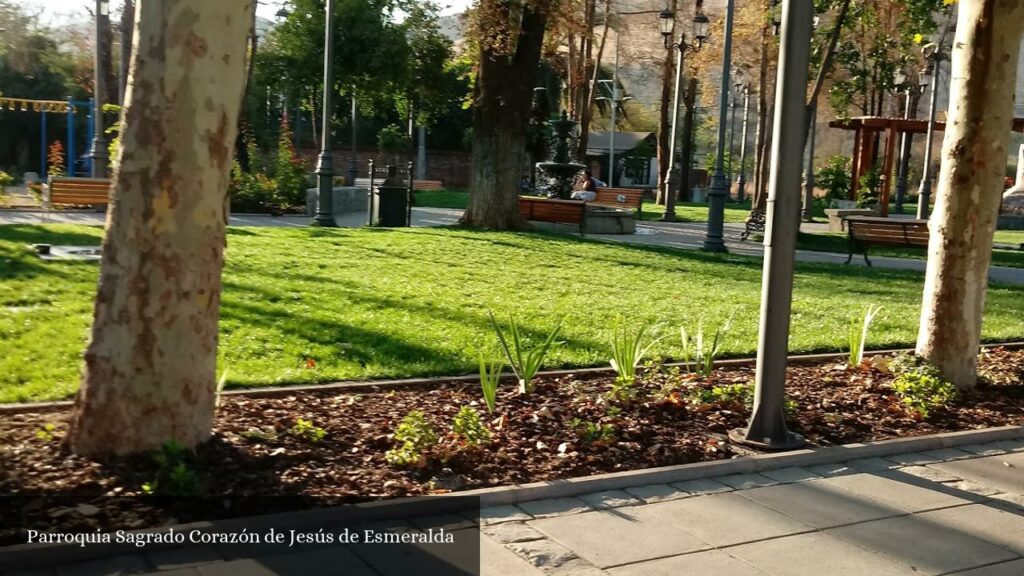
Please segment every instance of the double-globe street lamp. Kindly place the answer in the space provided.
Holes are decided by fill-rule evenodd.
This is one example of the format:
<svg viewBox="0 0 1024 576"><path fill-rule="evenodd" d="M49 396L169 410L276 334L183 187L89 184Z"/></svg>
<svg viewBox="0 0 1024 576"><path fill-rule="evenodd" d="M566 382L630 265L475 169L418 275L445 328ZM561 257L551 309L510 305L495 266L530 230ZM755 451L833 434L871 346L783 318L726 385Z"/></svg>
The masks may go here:
<svg viewBox="0 0 1024 576"><path fill-rule="evenodd" d="M109 18L109 0L96 0L95 7L95 47L94 70L94 85L93 138L89 155L91 162L91 177L96 178L102 178L106 176L108 153L104 135L103 108L106 88L102 65L104 56L102 48L104 44L102 40L103 36L104 20Z"/></svg>
<svg viewBox="0 0 1024 576"><path fill-rule="evenodd" d="M685 33L680 33L679 40L673 43L675 20L675 13L666 7L659 15L659 26L666 49L676 49L679 53L675 75L672 119L670 133L670 146L668 158L669 166L665 176L664 187L666 195L666 209L663 221L674 222L677 218L675 211L676 195L679 191L673 190L672 183L674 169L677 165L680 172L677 182L683 182L682 170L689 168L677 160L675 150L677 139L677 133L679 110L680 87L684 56L687 50L694 52L699 51L708 35L709 20L698 7L692 23L692 33L696 41L693 45L687 42Z"/></svg>

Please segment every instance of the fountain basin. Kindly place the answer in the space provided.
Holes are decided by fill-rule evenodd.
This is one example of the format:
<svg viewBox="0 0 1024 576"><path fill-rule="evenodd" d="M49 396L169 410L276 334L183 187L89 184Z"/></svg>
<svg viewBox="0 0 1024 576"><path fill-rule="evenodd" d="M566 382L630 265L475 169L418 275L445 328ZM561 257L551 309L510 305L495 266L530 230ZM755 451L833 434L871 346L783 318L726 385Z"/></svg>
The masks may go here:
<svg viewBox="0 0 1024 576"><path fill-rule="evenodd" d="M634 234L636 230L635 214L633 210L610 207L587 205L584 214L584 222L583 229L586 234Z"/></svg>

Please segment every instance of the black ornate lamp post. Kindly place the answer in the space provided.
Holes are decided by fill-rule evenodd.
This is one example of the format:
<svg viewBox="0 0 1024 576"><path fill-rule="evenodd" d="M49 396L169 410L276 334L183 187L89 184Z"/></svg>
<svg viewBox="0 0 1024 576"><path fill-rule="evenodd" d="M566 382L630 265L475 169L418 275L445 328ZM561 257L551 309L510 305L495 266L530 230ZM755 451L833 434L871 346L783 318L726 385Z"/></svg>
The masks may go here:
<svg viewBox="0 0 1024 576"><path fill-rule="evenodd" d="M354 89L353 87L351 106L351 151L348 165L347 178L347 184L350 186L356 186L357 170L357 103Z"/></svg>
<svg viewBox="0 0 1024 576"><path fill-rule="evenodd" d="M742 68L737 68L734 73L733 81L734 79L731 106L731 116L729 134L728 168L727 173L730 179L730 185L734 174L734 157L736 129L736 112L740 105L740 96L743 86L743 72Z"/></svg>
<svg viewBox="0 0 1024 576"><path fill-rule="evenodd" d="M324 73L322 108L321 148L315 173L317 177L318 199L318 205L315 220L316 225L326 227L332 227L336 226L333 213L333 162L331 154L331 123L333 80L332 69L334 48L333 35L333 18L334 0L327 0L326 4L325 25L325 40Z"/></svg>
<svg viewBox="0 0 1024 576"><path fill-rule="evenodd" d="M96 0L95 7L95 47L94 70L94 88L93 137L89 154L91 161L91 177L96 178L104 178L106 173L108 153L104 135L103 108L106 88L104 75L102 71L102 40L103 20L109 17L109 0Z"/></svg>
<svg viewBox="0 0 1024 576"><path fill-rule="evenodd" d="M932 188L931 166L935 124L938 80L941 68L941 61L946 57L936 44L928 44L923 48L925 56L929 63L928 68L921 76L920 83L922 87L930 85L929 113L924 156L924 162L919 190L917 219L927 219L929 215L929 205Z"/></svg>
<svg viewBox="0 0 1024 576"><path fill-rule="evenodd" d="M725 203L729 193L730 181L724 171L724 159L726 140L727 117L730 86L731 47L735 0L727 0L723 47L723 53L719 107L718 137L714 171L711 181L709 196L709 216L706 235L703 244L703 250L711 252L727 252L723 236Z"/></svg>
<svg viewBox="0 0 1024 576"><path fill-rule="evenodd" d="M666 194L666 209L662 221L673 222L677 220L675 209L677 191L673 190L671 183L674 168L677 164L680 171L689 168L677 162L675 150L677 134L681 77L683 68L683 58L687 50L694 52L698 51L707 37L709 21L702 11L698 8L693 20L693 37L697 40L695 44L687 43L685 34L681 33L678 42L672 42L675 23L675 14L667 8L659 13L659 25L666 49L676 49L679 55L675 75L673 107L670 137L669 168L666 172L664 187ZM682 182L681 174L678 181Z"/></svg>

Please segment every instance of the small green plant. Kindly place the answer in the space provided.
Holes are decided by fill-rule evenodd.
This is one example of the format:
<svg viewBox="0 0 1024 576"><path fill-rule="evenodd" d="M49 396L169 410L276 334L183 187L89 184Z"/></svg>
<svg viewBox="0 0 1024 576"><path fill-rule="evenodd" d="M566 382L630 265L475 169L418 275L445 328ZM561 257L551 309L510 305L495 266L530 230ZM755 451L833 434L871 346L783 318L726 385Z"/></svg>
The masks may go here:
<svg viewBox="0 0 1024 576"><path fill-rule="evenodd" d="M945 406L957 396L957 390L955 385L945 380L938 368L919 356L908 354L899 354L889 364L889 369L895 376L892 385L897 396L908 410L922 418L927 418L933 410Z"/></svg>
<svg viewBox="0 0 1024 576"><path fill-rule="evenodd" d="M718 386L714 386L710 389L706 388L701 388L694 391L691 396L691 401L698 404L736 404L751 405L754 397L754 384L733 384Z"/></svg>
<svg viewBox="0 0 1024 576"><path fill-rule="evenodd" d="M181 497L188 497L197 495L200 490L200 482L198 474L189 465L187 458L188 452L180 443L171 440L164 443L159 451L153 453L153 459L158 467L156 476L152 482L144 483L141 488L144 493Z"/></svg>
<svg viewBox="0 0 1024 576"><path fill-rule="evenodd" d="M423 412L418 410L413 410L402 419L394 434L394 439L401 443L398 447L386 452L385 459L389 464L402 467L422 466L426 464L425 452L438 442L438 437L427 420Z"/></svg>
<svg viewBox="0 0 1024 576"><path fill-rule="evenodd" d="M36 430L35 435L37 438L45 442L52 442L55 438L54 432L56 429L56 425L52 423L47 423L40 428Z"/></svg>
<svg viewBox="0 0 1024 576"><path fill-rule="evenodd" d="M484 399L489 413L493 414L496 406L496 392L500 381L501 373L504 367L500 361L488 362L481 353L480 360L480 383Z"/></svg>
<svg viewBox="0 0 1024 576"><path fill-rule="evenodd" d="M540 368L545 356L555 341L564 319L560 320L541 345L527 349L514 316L510 311L509 316L509 337L507 337L495 318L493 312L489 311L489 316L503 350L519 382L519 391L524 394L532 392L534 388L533 379Z"/></svg>
<svg viewBox="0 0 1024 576"><path fill-rule="evenodd" d="M6 187L12 185L14 181L13 177L4 171L0 170L0 206L6 205Z"/></svg>
<svg viewBox="0 0 1024 576"><path fill-rule="evenodd" d="M226 384L228 376L228 371L225 367L225 369L218 380L216 388L215 397L215 409L220 407L222 399L222 393Z"/></svg>
<svg viewBox="0 0 1024 576"><path fill-rule="evenodd" d="M465 441L468 445L477 445L489 443L491 439L491 433L483 424L477 411L469 406L463 406L455 416L453 422L453 432Z"/></svg>
<svg viewBox="0 0 1024 576"><path fill-rule="evenodd" d="M578 418L573 418L569 423L571 428L575 431L581 442L589 444L592 443L609 443L614 441L617 434L617 430L615 426L611 424L588 421Z"/></svg>
<svg viewBox="0 0 1024 576"><path fill-rule="evenodd" d="M957 396L955 386L938 375L926 371L916 370L901 373L894 379L892 384L897 396L907 409L923 418L927 418L934 409L944 407Z"/></svg>
<svg viewBox="0 0 1024 576"><path fill-rule="evenodd" d="M323 428L315 426L312 421L300 418L296 420L294 426L288 431L293 435L313 443L319 442L325 438L326 432Z"/></svg>
<svg viewBox="0 0 1024 576"><path fill-rule="evenodd" d="M849 343L849 348L848 363L850 367L858 367L863 363L865 347L870 326L875 317L881 309L880 305L871 304L866 307L862 315L854 317L851 321L848 333Z"/></svg>
<svg viewBox="0 0 1024 576"><path fill-rule="evenodd" d="M611 336L610 345L612 357L609 361L617 376L617 382L623 385L630 386L635 382L636 374L636 369L647 353L661 338L654 338L647 342L645 337L646 327L641 327L634 332L630 332L620 317L617 321Z"/></svg>
<svg viewBox="0 0 1024 576"><path fill-rule="evenodd" d="M687 366L689 371L705 378L709 377L714 369L714 364L720 353L724 339L731 327L733 316L731 315L716 331L710 346L706 348L703 327L703 320L698 321L697 332L692 338L684 326L680 328L682 346L683 350L683 359Z"/></svg>
<svg viewBox="0 0 1024 576"><path fill-rule="evenodd" d="M865 172L860 181L860 188L857 195L857 205L861 208L867 208L876 205L880 202L880 195L879 191L882 179L881 172L877 166Z"/></svg>
<svg viewBox="0 0 1024 576"><path fill-rule="evenodd" d="M816 185L827 191L826 197L829 201L838 200L845 200L848 196L852 182L851 173L851 157L843 155L836 155L829 158L819 170L815 178Z"/></svg>
<svg viewBox="0 0 1024 576"><path fill-rule="evenodd" d="M277 430L271 426L267 426L265 427L251 427L239 434L243 438L251 442L260 443L264 443L275 442L278 438Z"/></svg>

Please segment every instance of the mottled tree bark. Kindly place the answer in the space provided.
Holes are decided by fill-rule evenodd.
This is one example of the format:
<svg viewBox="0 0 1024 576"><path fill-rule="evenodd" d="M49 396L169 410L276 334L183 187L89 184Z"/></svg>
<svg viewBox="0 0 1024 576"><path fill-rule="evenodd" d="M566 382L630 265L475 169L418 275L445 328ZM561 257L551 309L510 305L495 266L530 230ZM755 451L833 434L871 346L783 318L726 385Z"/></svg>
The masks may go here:
<svg viewBox="0 0 1024 576"><path fill-rule="evenodd" d="M976 381L976 365L993 237L1000 204L1014 104L1014 94L1021 35L1024 30L1024 4L1016 0L965 0L960 3L951 64L950 107L943 141L941 170L937 186L935 209L930 221L930 241L917 352L939 367L946 378L961 388L972 388Z"/></svg>
<svg viewBox="0 0 1024 576"><path fill-rule="evenodd" d="M245 73L245 49L252 0L145 0L136 6L136 29L120 149L106 231L93 326L68 441L78 454L129 453L153 449L170 440L192 447L210 436L215 396L218 322L225 234L226 193Z"/></svg>
<svg viewBox="0 0 1024 576"><path fill-rule="evenodd" d="M461 221L471 226L495 229L520 229L528 226L518 209L519 183L524 173L528 173L527 133L533 91L547 19L546 6L539 2L524 5L516 48L512 54L500 54L485 43L481 44L479 69L475 83L472 180L469 203Z"/></svg>

